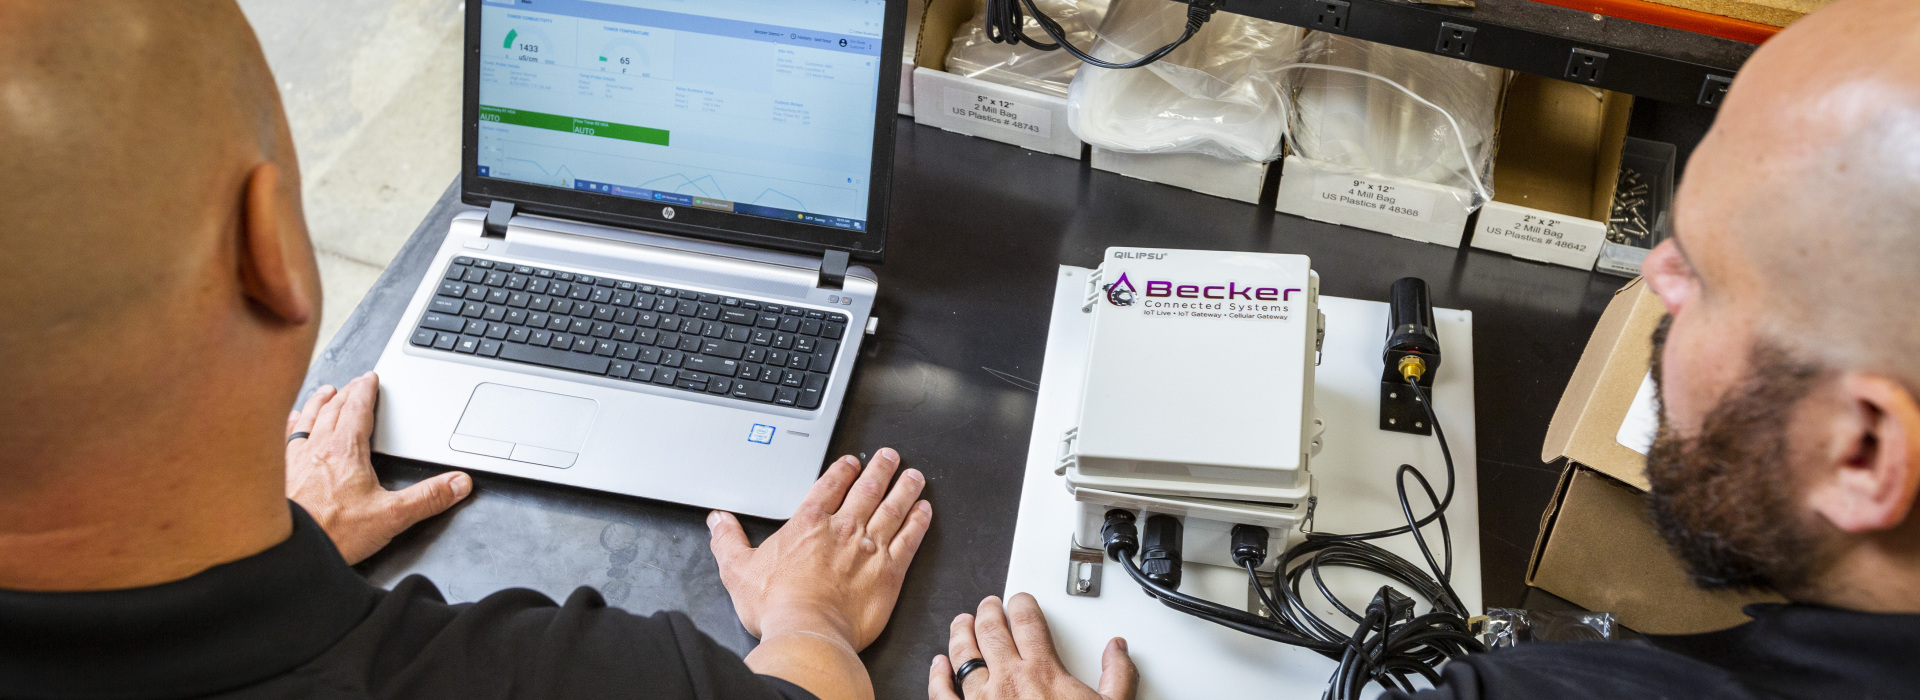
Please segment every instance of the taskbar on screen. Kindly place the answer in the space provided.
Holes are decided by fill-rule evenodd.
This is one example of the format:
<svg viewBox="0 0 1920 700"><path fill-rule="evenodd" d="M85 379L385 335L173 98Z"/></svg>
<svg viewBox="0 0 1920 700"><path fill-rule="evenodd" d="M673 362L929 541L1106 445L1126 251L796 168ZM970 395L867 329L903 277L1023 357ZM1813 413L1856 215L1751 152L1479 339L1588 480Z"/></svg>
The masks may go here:
<svg viewBox="0 0 1920 700"><path fill-rule="evenodd" d="M684 206L772 219L786 220L813 225L860 231L864 230L865 220L820 215L806 212L741 203L694 195L689 195L576 179L571 181L572 189L629 198L647 200L671 205ZM490 178L490 168L481 165L479 175Z"/></svg>

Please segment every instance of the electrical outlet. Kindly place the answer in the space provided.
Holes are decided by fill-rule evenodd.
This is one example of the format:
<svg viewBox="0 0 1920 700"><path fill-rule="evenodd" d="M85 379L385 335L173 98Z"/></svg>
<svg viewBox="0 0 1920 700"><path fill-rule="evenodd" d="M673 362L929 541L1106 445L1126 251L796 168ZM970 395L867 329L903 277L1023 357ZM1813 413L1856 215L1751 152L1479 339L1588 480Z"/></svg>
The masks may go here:
<svg viewBox="0 0 1920 700"><path fill-rule="evenodd" d="M1717 108L1731 86L1732 78L1724 76L1708 74L1705 78L1702 89L1697 100L1697 104L1702 107Z"/></svg>
<svg viewBox="0 0 1920 700"><path fill-rule="evenodd" d="M1577 47L1572 49L1564 78L1570 81L1591 84L1598 84L1602 78L1609 54Z"/></svg>
<svg viewBox="0 0 1920 700"><path fill-rule="evenodd" d="M1343 34L1349 31L1351 3L1347 0L1313 0L1317 13L1312 29Z"/></svg>
<svg viewBox="0 0 1920 700"><path fill-rule="evenodd" d="M1477 30L1476 28L1449 22L1441 22L1435 50L1436 54L1463 59L1470 58Z"/></svg>

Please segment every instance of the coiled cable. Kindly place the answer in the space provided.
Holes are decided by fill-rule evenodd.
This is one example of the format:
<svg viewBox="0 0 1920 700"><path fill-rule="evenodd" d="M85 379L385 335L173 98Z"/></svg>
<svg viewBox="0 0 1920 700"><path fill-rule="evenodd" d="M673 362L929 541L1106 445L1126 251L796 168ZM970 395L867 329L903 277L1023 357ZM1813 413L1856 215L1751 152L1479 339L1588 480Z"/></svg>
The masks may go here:
<svg viewBox="0 0 1920 700"><path fill-rule="evenodd" d="M1191 0L1184 31L1177 39L1134 60L1120 63L1103 60L1071 44L1066 37L1066 32L1059 23L1038 9L1031 0L987 0L984 19L987 37L994 43L1022 44L1040 51L1064 50L1087 64L1106 69L1131 69L1145 66L1159 60L1178 48L1194 36L1219 8L1221 0ZM1029 14L1052 42L1039 42L1024 33L1025 20Z"/></svg>
<svg viewBox="0 0 1920 700"><path fill-rule="evenodd" d="M1267 616L1263 616L1180 593L1146 577L1132 559L1140 548L1131 511L1111 510L1102 531L1104 547L1146 594L1172 609L1241 632L1314 651L1338 663L1324 696L1330 700L1354 700L1371 683L1412 692L1414 675L1433 683L1439 681L1438 667L1451 658L1486 650L1468 629L1467 610L1451 584L1453 553L1445 511L1453 497L1455 468L1436 414L1418 382L1409 378L1440 443L1449 481L1442 497L1419 469L1403 463L1396 472L1396 490L1405 526L1351 535L1307 533L1301 542L1283 551L1271 589L1261 582L1255 561L1241 560ZM1432 611L1416 617L1414 599L1391 585L1381 587L1363 612L1356 612L1329 589L1321 572L1326 567L1356 568L1381 575L1427 601ZM1351 633L1340 631L1311 610L1302 593L1309 579L1320 596L1357 625ZM1411 533L1422 554L1426 570L1370 541ZM1434 512L1416 518L1408 489L1409 476L1419 486ZM1440 530L1441 556L1437 558L1421 527L1436 523Z"/></svg>

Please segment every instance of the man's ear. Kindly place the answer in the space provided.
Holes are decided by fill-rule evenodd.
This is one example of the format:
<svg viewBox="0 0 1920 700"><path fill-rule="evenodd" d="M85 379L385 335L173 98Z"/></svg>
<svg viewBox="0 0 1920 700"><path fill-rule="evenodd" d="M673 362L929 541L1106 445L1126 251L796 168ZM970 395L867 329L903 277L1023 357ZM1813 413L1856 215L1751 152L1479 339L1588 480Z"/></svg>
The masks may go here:
<svg viewBox="0 0 1920 700"><path fill-rule="evenodd" d="M1852 534L1871 534L1896 528L1907 520L1920 490L1920 405L1902 383L1884 377L1848 372L1838 377L1831 418L1815 426L1827 443L1808 493L1810 507L1840 530Z"/></svg>
<svg viewBox="0 0 1920 700"><path fill-rule="evenodd" d="M239 264L245 291L248 297L288 324L303 325L313 318L319 303L310 243L307 239L297 192L288 187L279 168L271 163L261 163L249 173L244 196Z"/></svg>

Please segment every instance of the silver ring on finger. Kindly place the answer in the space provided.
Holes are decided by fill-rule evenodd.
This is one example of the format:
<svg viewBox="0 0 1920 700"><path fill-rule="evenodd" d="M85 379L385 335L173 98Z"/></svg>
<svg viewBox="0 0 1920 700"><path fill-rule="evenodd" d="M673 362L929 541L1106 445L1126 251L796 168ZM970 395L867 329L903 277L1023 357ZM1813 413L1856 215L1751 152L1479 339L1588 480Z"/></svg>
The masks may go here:
<svg viewBox="0 0 1920 700"><path fill-rule="evenodd" d="M988 664L981 658L975 658L961 664L954 674L953 681L953 687L956 693L964 700L965 694L962 686L967 675L974 671L986 669Z"/></svg>

